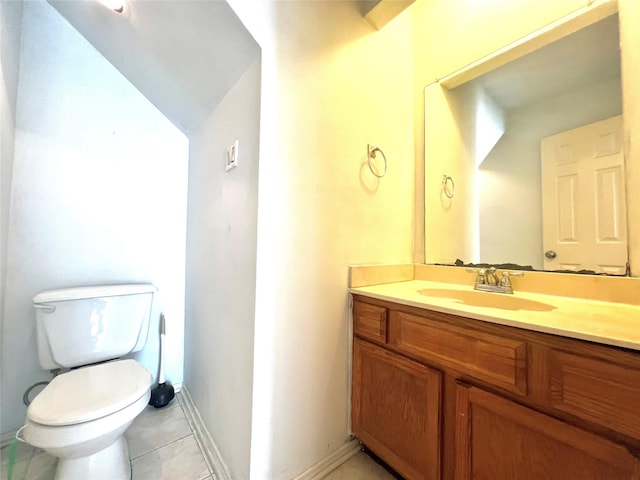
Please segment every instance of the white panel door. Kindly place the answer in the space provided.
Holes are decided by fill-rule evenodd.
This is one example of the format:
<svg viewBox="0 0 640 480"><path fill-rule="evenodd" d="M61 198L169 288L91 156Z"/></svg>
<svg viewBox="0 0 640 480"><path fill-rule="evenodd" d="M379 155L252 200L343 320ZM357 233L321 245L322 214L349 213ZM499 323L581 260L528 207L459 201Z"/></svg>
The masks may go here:
<svg viewBox="0 0 640 480"><path fill-rule="evenodd" d="M544 262L545 270L592 270L599 273L625 274L627 258L627 241L624 162L622 138L622 115L611 118L541 139L543 222Z"/></svg>

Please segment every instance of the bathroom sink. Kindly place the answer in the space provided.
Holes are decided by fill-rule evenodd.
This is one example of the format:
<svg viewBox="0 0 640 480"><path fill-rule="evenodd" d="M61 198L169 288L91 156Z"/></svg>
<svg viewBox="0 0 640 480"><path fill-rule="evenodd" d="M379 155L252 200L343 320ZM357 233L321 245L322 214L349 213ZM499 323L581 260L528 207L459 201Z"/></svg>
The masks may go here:
<svg viewBox="0 0 640 480"><path fill-rule="evenodd" d="M422 295L435 298L451 300L456 303L460 303L471 306L494 308L506 310L549 311L553 310L557 307L541 302L523 298L509 294L484 292L473 290L442 289L434 288L427 288L417 291Z"/></svg>

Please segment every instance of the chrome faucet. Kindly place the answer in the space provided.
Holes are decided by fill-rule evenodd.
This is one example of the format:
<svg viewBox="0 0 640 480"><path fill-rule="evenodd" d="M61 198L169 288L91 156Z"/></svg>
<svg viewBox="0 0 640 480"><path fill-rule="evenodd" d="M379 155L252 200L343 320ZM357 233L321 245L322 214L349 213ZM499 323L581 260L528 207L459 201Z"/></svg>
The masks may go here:
<svg viewBox="0 0 640 480"><path fill-rule="evenodd" d="M486 284L489 285L495 286L500 284L500 281L496 272L496 268L494 267L489 267L491 268L487 269L485 273L486 277Z"/></svg>
<svg viewBox="0 0 640 480"><path fill-rule="evenodd" d="M495 267L477 269L473 268L467 269L468 272L477 273L474 286L475 290L490 292L513 294L513 288L511 282L511 276L522 276L525 274L520 271L502 271L502 278L499 278Z"/></svg>

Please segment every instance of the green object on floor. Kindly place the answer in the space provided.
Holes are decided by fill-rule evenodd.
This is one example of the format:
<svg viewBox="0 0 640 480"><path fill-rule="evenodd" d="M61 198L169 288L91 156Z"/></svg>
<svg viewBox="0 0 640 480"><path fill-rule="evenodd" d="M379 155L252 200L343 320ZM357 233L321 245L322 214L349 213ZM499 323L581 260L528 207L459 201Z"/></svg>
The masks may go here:
<svg viewBox="0 0 640 480"><path fill-rule="evenodd" d="M17 441L15 438L10 445L9 448L9 459L7 469L7 480L12 480L13 478L13 471L15 460L17 445Z"/></svg>

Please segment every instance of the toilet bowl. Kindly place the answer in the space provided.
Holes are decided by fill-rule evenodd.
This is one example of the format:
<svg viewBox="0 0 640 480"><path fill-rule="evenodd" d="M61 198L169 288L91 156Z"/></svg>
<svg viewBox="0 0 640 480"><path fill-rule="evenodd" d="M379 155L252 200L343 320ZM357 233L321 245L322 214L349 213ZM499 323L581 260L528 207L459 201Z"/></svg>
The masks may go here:
<svg viewBox="0 0 640 480"><path fill-rule="evenodd" d="M127 480L131 478L131 473L128 450L124 434L138 414L142 412L149 401L152 376L144 367L132 359L110 361L102 364L79 368L57 376L34 398L27 411L27 420L21 431L22 439L33 446L43 449L59 459L55 480Z"/></svg>
<svg viewBox="0 0 640 480"><path fill-rule="evenodd" d="M28 408L25 424L18 433L18 438L59 458L55 480L127 480L131 478L130 462L124 433L149 401L152 376L145 368L132 359L122 360L124 356L141 351L145 346L157 288L150 284L122 284L85 286L43 291L33 296L33 305L36 316L37 350L39 364L44 371L67 371L55 377L33 400Z"/></svg>

